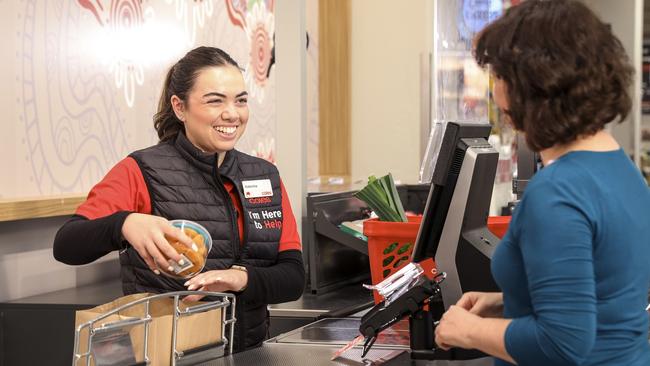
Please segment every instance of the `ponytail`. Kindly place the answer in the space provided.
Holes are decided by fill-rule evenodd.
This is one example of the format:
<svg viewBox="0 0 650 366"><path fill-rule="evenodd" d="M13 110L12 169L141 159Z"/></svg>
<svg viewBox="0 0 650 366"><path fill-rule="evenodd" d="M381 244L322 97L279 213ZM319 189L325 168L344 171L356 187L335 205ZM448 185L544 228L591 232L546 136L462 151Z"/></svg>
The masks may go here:
<svg viewBox="0 0 650 366"><path fill-rule="evenodd" d="M158 134L160 141L163 142L170 140L176 137L178 133L185 130L183 123L176 117L171 104L171 98L174 94L172 90L172 79L175 66L173 66L168 71L164 81L163 88L158 104L157 112L155 114L153 118L154 122L154 127Z"/></svg>

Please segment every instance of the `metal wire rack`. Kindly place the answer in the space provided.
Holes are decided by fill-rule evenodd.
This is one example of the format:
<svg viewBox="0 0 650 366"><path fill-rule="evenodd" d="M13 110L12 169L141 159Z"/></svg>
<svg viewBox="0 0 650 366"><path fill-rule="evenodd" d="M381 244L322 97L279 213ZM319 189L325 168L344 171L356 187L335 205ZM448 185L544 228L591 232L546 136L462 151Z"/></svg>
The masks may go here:
<svg viewBox="0 0 650 366"><path fill-rule="evenodd" d="M227 354L233 354L233 341L235 321L236 299L234 294L204 291L178 291L153 295L127 303L116 308L78 326L75 331L74 350L72 364L74 366L79 365L79 361L85 358L85 365L90 366L93 358L93 339L99 335L130 328L140 325L144 325L143 362L148 365L151 361L148 352L149 325L153 318L150 313L150 305L152 301L167 298L173 298L171 356L171 365L175 366L181 362L186 353L177 349L177 330L178 322L181 317L217 309L224 309L221 313L221 337L222 345L228 347ZM131 317L127 319L105 323L101 321L113 315L118 315L126 309L144 304L144 315L140 317ZM188 295L204 295L213 299L181 310L180 304L180 298ZM80 353L80 342L82 338L81 332L87 328L87 352ZM228 333L225 331L228 326ZM224 336L228 334L228 339Z"/></svg>

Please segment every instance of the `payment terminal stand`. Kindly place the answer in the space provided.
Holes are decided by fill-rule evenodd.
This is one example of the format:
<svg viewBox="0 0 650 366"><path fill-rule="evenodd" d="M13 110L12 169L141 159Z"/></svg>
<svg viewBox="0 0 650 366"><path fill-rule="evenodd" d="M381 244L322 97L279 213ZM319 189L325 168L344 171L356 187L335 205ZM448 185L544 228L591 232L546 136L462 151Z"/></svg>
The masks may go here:
<svg viewBox="0 0 650 366"><path fill-rule="evenodd" d="M499 291L490 272L490 259L500 240L487 229L487 220L499 153L487 142L490 131L490 124L449 122L444 135L421 225L412 257L412 262L416 263L428 258L435 258L437 272L431 281L423 276L410 282L407 290L377 305L363 317L359 330L366 338L365 348L369 348L379 332L407 316L409 316L411 359L468 359L486 356L476 350L452 349L446 352L436 347L434 340L434 329L445 310L457 302L465 291Z"/></svg>

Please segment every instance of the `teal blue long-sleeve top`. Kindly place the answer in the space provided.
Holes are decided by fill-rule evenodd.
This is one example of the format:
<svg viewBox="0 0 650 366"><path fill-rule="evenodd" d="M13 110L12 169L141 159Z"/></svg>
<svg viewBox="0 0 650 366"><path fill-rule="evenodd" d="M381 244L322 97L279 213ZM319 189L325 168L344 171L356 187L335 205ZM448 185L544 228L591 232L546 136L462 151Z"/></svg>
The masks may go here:
<svg viewBox="0 0 650 366"><path fill-rule="evenodd" d="M646 310L650 280L650 190L636 168L622 150L605 152L579 151L567 153L537 173L528 185L521 201L515 210L509 229L492 257L492 273L504 295L504 318L513 319L505 333L505 349L519 365L605 365L650 366L650 346L648 342L648 314ZM496 360L496 365L507 365L504 361Z"/></svg>

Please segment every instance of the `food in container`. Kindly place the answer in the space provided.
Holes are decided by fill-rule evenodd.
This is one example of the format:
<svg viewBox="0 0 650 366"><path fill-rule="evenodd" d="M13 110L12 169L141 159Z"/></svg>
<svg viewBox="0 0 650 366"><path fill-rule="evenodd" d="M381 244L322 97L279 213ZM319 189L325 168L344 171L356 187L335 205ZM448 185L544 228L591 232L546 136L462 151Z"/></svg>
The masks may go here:
<svg viewBox="0 0 650 366"><path fill-rule="evenodd" d="M208 231L201 225L195 222L187 220L171 220L171 225L180 228L186 235L192 239L194 245L188 246L182 243L175 238L165 235L165 237L170 244L182 257L182 264L169 259L167 264L163 266L159 264L160 271L165 275L173 278L182 279L190 278L201 272L205 265L207 257L212 245L212 240ZM168 267L171 267L171 272Z"/></svg>

